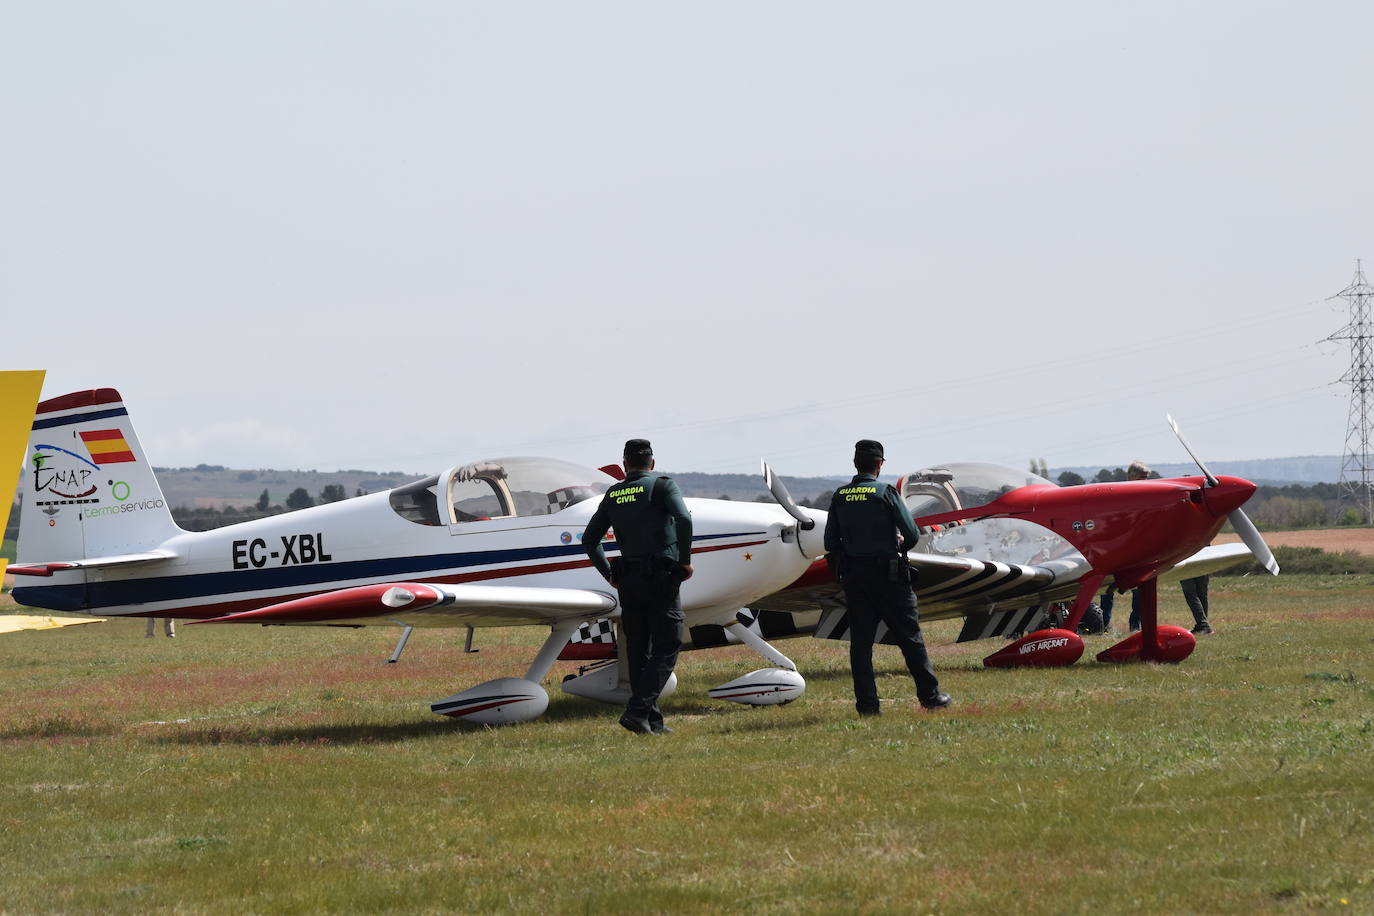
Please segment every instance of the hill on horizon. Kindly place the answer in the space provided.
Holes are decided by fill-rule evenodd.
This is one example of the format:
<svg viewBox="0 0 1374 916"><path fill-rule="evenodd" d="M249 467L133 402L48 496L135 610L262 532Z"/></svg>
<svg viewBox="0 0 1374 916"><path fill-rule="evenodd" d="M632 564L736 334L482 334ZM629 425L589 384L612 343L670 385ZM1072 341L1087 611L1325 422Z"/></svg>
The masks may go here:
<svg viewBox="0 0 1374 916"><path fill-rule="evenodd" d="M155 468L169 505L199 508L252 505L266 488L272 503L281 503L294 489L303 488L315 498L326 485L341 485L350 498L360 489L367 493L386 490L428 475L416 472L351 470L331 471L270 469L232 469L221 466L199 465L194 468ZM1241 476L1261 484L1315 483L1339 481L1342 460L1340 456L1303 456L1284 458L1210 462L1209 466L1214 473ZM767 494L760 474L721 474L668 470L687 496L751 501ZM794 499L812 501L834 489L847 475L813 477L782 477ZM1163 476L1184 476L1198 473L1192 462L1172 462L1152 465ZM1051 467L1051 479L1068 469L1090 480L1103 466ZM895 481L896 475L888 475L886 479Z"/></svg>
<svg viewBox="0 0 1374 916"><path fill-rule="evenodd" d="M172 507L221 509L227 505L238 507L254 505L265 488L272 504L281 504L294 489L303 488L315 499L326 485L341 485L349 498L358 491L375 492L393 488L429 475L396 471L379 472L353 469L340 471L257 469L233 469L215 465L200 465L194 468L154 468L166 501ZM767 495L761 474L715 474L668 471L687 496L751 501ZM810 501L832 490L847 477L783 477L794 499Z"/></svg>
<svg viewBox="0 0 1374 916"><path fill-rule="evenodd" d="M1339 456L1301 456L1283 458L1213 461L1203 457L1212 473L1242 477L1262 485L1333 483L1339 482L1343 458ZM1163 477L1188 476L1199 473L1193 462L1169 462L1150 465ZM1063 466L1049 469L1052 480L1065 471L1071 471L1091 480L1103 466ZM1118 467L1125 467L1134 459L1124 456Z"/></svg>
<svg viewBox="0 0 1374 916"><path fill-rule="evenodd" d="M347 496L389 489L429 475L416 472L363 470L239 469L204 464L191 468L154 468L169 506L190 509L252 506L266 489L271 503L281 504L292 491L302 487L315 499L327 485L342 485ZM1338 482L1343 458L1336 456L1299 457L1215 462L1209 465L1214 473L1241 476L1261 484ZM722 474L668 470L688 497L721 498L748 501L767 496L760 474ZM812 502L835 488L847 475L813 477L782 477L795 500ZM1195 464L1181 462L1154 464L1154 469L1164 476L1183 476L1197 473ZM1063 466L1049 469L1052 480L1067 469L1091 480L1103 466ZM886 475L886 479L894 482L896 475Z"/></svg>

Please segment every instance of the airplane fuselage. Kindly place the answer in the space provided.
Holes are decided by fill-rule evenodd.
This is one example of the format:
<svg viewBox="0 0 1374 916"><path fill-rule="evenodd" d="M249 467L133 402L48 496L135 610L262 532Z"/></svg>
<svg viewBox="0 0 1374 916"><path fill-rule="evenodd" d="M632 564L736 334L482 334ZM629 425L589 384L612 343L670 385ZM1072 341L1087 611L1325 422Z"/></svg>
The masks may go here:
<svg viewBox="0 0 1374 916"><path fill-rule="evenodd" d="M589 563L580 538L599 500L587 499L552 514L484 519L445 525L417 525L392 511L385 492L201 532L183 532L156 546L174 555L166 560L136 568L58 571L40 584L16 588L16 599L29 606L103 614L208 619L341 588L396 581L496 584L613 591ZM689 498L694 527L693 564L698 573L681 587L684 611L705 622L712 615L729 617L735 610L794 581L810 562L797 547L795 523L778 505ZM419 612L360 622L375 625L454 626L449 616ZM463 621L477 626L540 622L542 618L517 619L507 616ZM604 544L609 556L619 553L613 539Z"/></svg>

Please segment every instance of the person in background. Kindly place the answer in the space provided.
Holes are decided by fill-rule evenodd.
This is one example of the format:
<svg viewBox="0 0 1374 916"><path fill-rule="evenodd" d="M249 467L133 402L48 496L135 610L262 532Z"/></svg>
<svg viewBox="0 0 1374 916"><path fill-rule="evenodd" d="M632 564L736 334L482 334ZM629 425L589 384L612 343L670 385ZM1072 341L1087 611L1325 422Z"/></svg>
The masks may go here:
<svg viewBox="0 0 1374 916"><path fill-rule="evenodd" d="M1114 588L1109 587L1102 595L1099 603L1102 616L1102 633L1111 633L1111 620L1115 594ZM1153 476L1152 468L1140 461L1133 461L1127 469L1127 481L1146 480ZM1130 631L1134 632L1140 630L1139 595L1138 590L1132 589L1131 610L1128 620Z"/></svg>
<svg viewBox="0 0 1374 916"><path fill-rule="evenodd" d="M165 635L169 638L173 638L176 636L174 619L170 618L164 618L164 627ZM155 634L155 618L147 617L146 634L146 638L153 638Z"/></svg>
<svg viewBox="0 0 1374 916"><path fill-rule="evenodd" d="M1203 575L1198 577L1182 580L1180 584L1185 599L1196 623L1191 632L1198 635L1205 635L1213 633L1209 618L1208 594L1209 576Z"/></svg>

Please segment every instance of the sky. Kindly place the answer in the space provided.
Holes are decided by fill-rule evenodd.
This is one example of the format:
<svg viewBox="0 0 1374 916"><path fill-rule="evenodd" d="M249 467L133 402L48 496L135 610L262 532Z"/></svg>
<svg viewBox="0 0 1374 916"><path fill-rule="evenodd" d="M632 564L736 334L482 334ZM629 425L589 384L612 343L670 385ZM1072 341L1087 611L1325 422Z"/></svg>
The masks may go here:
<svg viewBox="0 0 1374 916"><path fill-rule="evenodd" d="M617 460L625 438L651 437L663 469L753 473L761 456L787 475L843 474L858 437L885 442L891 471L962 460L1059 466L1187 461L1163 419L1170 412L1209 461L1341 453L1346 437L1348 348L1322 340L1347 323L1346 303L1328 298L1350 284L1358 257L1374 260L1374 58L1366 50L1374 19L1370 3L811 3L109 2L0 2L0 300L7 344L0 368L47 370L45 397L97 386L121 390L149 457L157 465L432 471L486 457L536 453L596 465Z"/></svg>

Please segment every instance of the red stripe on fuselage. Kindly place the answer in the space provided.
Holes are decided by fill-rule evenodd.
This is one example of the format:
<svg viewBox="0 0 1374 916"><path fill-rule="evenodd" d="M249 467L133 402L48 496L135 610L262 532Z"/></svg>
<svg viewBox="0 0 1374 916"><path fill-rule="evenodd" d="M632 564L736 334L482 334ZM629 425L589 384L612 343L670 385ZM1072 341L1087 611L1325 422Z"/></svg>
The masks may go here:
<svg viewBox="0 0 1374 916"><path fill-rule="evenodd" d="M292 594L252 598L202 605L183 606L120 616L143 617L162 617L175 616L190 619L207 619L260 608L355 586L351 585L339 585L334 587ZM409 581L421 584L426 583L457 584L503 578L514 578L542 573L589 567L592 561L584 558L579 560L517 567L506 567L440 576L409 577L399 581ZM767 544L767 539L736 544L716 545L693 549L693 555L731 549L741 549ZM90 611L100 611L91 607Z"/></svg>

